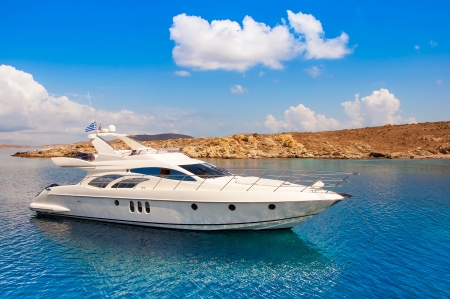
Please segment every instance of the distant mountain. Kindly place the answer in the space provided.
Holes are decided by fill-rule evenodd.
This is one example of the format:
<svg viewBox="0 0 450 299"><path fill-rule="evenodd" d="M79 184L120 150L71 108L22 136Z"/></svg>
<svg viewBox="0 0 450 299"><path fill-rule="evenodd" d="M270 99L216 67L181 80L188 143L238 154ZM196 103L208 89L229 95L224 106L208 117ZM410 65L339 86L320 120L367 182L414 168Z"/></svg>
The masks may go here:
<svg viewBox="0 0 450 299"><path fill-rule="evenodd" d="M146 135L147 134L141 135L130 135L128 136L138 141L144 141L163 140L173 139L186 138L184 139L194 138L194 137L187 135L172 133L163 133L165 134Z"/></svg>

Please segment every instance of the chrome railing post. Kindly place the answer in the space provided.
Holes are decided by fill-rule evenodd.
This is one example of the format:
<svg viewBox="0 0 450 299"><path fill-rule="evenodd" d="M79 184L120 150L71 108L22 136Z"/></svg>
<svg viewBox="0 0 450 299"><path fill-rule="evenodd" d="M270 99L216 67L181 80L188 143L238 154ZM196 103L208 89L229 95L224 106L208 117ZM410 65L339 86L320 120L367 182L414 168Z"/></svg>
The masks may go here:
<svg viewBox="0 0 450 299"><path fill-rule="evenodd" d="M121 184L124 179L126 175L125 174L122 178L122 179L117 185L116 189L118 189L119 185Z"/></svg>
<svg viewBox="0 0 450 299"><path fill-rule="evenodd" d="M263 175L267 170L268 169L264 170L264 172L259 176L258 180L257 180L245 191L248 191L260 180Z"/></svg>
<svg viewBox="0 0 450 299"><path fill-rule="evenodd" d="M326 191L326 193L327 193L332 190L342 182L346 180L351 174L348 175L344 178L336 183L333 187Z"/></svg>
<svg viewBox="0 0 450 299"><path fill-rule="evenodd" d="M312 181L312 183L311 183L303 189L299 192L302 192L307 189L307 188L311 186L316 182L320 181L323 177L323 174L322 176L318 176L318 177L317 179Z"/></svg>
<svg viewBox="0 0 450 299"><path fill-rule="evenodd" d="M187 176L186 174L182 179L181 181L180 179L180 181L175 187L173 190L175 190L178 186Z"/></svg>
<svg viewBox="0 0 450 299"><path fill-rule="evenodd" d="M161 181L164 177L164 176L165 175L161 176L160 181L159 179L158 183L154 186L153 191L156 187Z"/></svg>
<svg viewBox="0 0 450 299"><path fill-rule="evenodd" d="M288 179L278 186L273 192L277 191L281 186L289 180L292 176L292 174Z"/></svg>
<svg viewBox="0 0 450 299"><path fill-rule="evenodd" d="M236 177L236 175L234 175L220 190L221 191Z"/></svg>
<svg viewBox="0 0 450 299"><path fill-rule="evenodd" d="M204 180L196 189L197 190L198 190L206 180L207 178L206 176Z"/></svg>
<svg viewBox="0 0 450 299"><path fill-rule="evenodd" d="M300 178L304 176L308 171L309 170L306 171L297 178L293 183L294 185L298 180L299 182Z"/></svg>
<svg viewBox="0 0 450 299"><path fill-rule="evenodd" d="M280 175L275 179L278 180L287 170L287 169L283 171L281 175Z"/></svg>

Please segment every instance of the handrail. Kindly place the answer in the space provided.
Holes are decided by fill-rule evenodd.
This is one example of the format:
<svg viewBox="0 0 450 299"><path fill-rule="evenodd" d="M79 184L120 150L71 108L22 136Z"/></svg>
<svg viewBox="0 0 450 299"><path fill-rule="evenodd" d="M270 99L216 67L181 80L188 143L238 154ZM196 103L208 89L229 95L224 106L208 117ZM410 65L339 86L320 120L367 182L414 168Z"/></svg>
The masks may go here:
<svg viewBox="0 0 450 299"><path fill-rule="evenodd" d="M150 180L147 184L148 190L155 190L159 185L161 190L177 190L182 186L187 187L191 186L198 190L208 182L208 189L217 188L218 191L222 191L233 182L233 190L248 191L252 189L263 190L269 191L272 186L272 193L285 188L294 188L293 191L300 187L299 192L322 192L329 193L334 189L341 186L341 182L347 182L349 177L359 173L331 172L303 170L253 169L239 169L231 175L214 175L210 174L204 175L183 174L169 175L150 175L135 173L106 173L89 175L83 178L77 185L85 184L93 178L101 177L114 174L121 176L120 180L114 180L107 183L105 187L109 185L114 181L116 190L126 178L149 178ZM315 188L309 188L319 181L323 183L323 186ZM152 187L154 180L159 177L158 182ZM218 178L230 178L225 180L211 180ZM196 181L186 180L187 177L192 177ZM249 187L242 189L243 185L249 185ZM135 186L130 188L137 189L138 182Z"/></svg>
<svg viewBox="0 0 450 299"><path fill-rule="evenodd" d="M280 187L288 181L292 176L290 176L287 180L280 184L273 192L277 191Z"/></svg>
<svg viewBox="0 0 450 299"><path fill-rule="evenodd" d="M227 182L228 183L224 185L220 190L221 191L236 177L236 175L235 175Z"/></svg>
<svg viewBox="0 0 450 299"><path fill-rule="evenodd" d="M267 170L267 169L259 176L258 180L253 183L246 191L248 191L260 180L262 176Z"/></svg>

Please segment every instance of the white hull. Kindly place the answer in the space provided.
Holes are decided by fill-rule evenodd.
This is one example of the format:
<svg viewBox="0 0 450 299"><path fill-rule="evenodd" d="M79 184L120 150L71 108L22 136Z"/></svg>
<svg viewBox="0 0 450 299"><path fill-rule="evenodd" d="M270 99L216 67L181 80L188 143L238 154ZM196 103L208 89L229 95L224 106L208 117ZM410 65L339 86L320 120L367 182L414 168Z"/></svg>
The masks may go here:
<svg viewBox="0 0 450 299"><path fill-rule="evenodd" d="M115 219L97 218L86 217L55 213L37 212L38 214L81 219L123 224L167 229L190 230L201 230L205 231L224 230L265 230L288 229L292 228L305 221L313 217L313 215L287 219L251 223L229 224L217 224L211 225L205 224L201 225L193 224L184 224L156 223L133 221L128 221Z"/></svg>
<svg viewBox="0 0 450 299"><path fill-rule="evenodd" d="M336 194L329 194L326 199L318 193L277 193L271 194L256 192L242 192L188 191L179 192L160 190L111 190L115 196L108 196L107 191L78 186L60 186L49 191L45 190L30 204L30 209L39 213L135 225L174 229L195 230L254 230L291 228L319 213L343 198ZM130 200L135 208L133 213L130 209ZM146 202L150 207L150 213L145 210ZM235 205L235 210L231 211L228 205ZM198 209L192 210L192 204L196 204ZM270 204L275 205L276 209L269 209ZM137 209L140 201L143 210ZM119 205L114 204L118 201Z"/></svg>

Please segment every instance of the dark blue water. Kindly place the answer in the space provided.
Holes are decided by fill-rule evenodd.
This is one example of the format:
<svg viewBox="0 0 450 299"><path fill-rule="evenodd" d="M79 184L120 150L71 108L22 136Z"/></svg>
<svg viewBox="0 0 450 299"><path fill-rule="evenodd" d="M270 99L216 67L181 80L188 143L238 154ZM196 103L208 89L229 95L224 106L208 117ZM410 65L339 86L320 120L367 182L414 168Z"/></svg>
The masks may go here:
<svg viewBox="0 0 450 299"><path fill-rule="evenodd" d="M0 154L0 296L7 298L29 297L34 298L97 298L101 297L118 298L295 298L300 297L367 298L450 297L450 160L376 160L366 161L277 159L273 160L209 160L214 163L227 167L260 167L327 170L361 172L363 176L356 176L339 191L354 193L353 200L346 200L291 230L259 232L191 232L163 230L59 218L37 218L28 209L31 198L46 185L55 182L63 183L83 176L81 171L57 168L50 160L14 158L7 155L14 151L2 150Z"/></svg>

